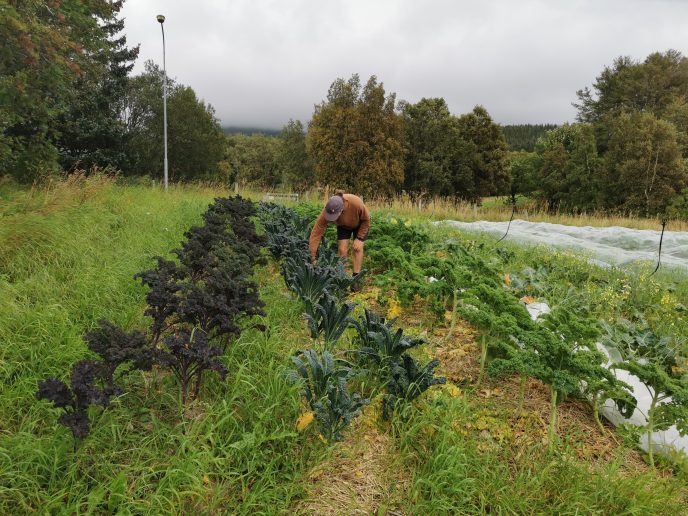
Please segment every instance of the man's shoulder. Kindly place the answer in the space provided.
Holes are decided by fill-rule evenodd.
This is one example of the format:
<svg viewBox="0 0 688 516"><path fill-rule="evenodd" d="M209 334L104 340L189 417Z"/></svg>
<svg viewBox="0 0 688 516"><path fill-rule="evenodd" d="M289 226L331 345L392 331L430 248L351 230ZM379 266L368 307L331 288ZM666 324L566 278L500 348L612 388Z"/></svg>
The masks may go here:
<svg viewBox="0 0 688 516"><path fill-rule="evenodd" d="M358 196L357 195L345 193L343 196L345 200L351 202L355 204L362 205L364 204L363 200Z"/></svg>

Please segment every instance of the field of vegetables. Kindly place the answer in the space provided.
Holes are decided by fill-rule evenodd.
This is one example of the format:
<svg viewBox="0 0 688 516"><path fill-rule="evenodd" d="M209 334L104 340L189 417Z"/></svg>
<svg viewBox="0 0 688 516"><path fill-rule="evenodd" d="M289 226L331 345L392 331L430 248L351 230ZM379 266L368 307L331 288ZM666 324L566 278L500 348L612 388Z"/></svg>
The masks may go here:
<svg viewBox="0 0 688 516"><path fill-rule="evenodd" d="M306 238L320 206L304 203L291 207L250 202L209 188L174 188L167 194L94 176L31 191L0 185L0 509L1 513L284 513L469 514L493 512L680 513L688 502L688 467L683 457L639 451L637 444L642 435L671 426L688 431L688 278L675 270L652 273L652 264L602 269L571 253L516 245L379 210L374 212L362 278L351 278L336 256L331 232L314 265L307 259ZM613 428L598 416L601 404L610 398L622 413L634 410L635 398L604 363L597 342L618 350L617 368L631 372L652 387L653 401L646 426ZM551 312L533 321L525 304L545 301ZM349 294L351 281L362 281L362 292Z"/></svg>

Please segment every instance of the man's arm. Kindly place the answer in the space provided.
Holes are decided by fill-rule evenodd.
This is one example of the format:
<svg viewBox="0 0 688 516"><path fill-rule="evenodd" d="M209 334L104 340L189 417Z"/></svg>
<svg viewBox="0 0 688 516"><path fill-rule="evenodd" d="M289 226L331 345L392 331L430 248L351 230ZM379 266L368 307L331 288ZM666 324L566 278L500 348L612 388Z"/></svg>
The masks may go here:
<svg viewBox="0 0 688 516"><path fill-rule="evenodd" d="M364 241L368 233L370 226L371 219L369 211L367 207L363 205L359 216L360 224L359 228L356 235L356 238L362 241Z"/></svg>
<svg viewBox="0 0 688 516"><path fill-rule="evenodd" d="M323 210L316 221L311 233L309 240L309 248L312 261L317 257L317 251L323 236L327 228L328 223L325 217L325 211Z"/></svg>

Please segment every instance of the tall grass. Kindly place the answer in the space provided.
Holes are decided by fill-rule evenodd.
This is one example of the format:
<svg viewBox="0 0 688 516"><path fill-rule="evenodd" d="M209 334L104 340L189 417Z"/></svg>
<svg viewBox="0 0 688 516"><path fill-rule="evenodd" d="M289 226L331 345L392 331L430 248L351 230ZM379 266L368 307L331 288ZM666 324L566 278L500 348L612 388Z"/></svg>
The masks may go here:
<svg viewBox="0 0 688 516"><path fill-rule="evenodd" d="M662 479L653 473L627 475L620 460L598 465L585 465L574 459L574 454L566 451L549 454L544 446L532 446L515 455L513 450L473 437L462 430L474 407L460 399L443 400L446 410L420 412L404 426L397 440L400 455L414 470L409 496L409 513L418 514L680 514L685 511L686 495L685 486L671 479Z"/></svg>
<svg viewBox="0 0 688 516"><path fill-rule="evenodd" d="M484 199L480 205L474 203L446 198L428 198L414 199L404 194L389 198L379 198L365 199L366 203L371 209L393 213L398 216L428 218L432 220L459 220L469 222L482 220L500 222L507 222L510 218L513 210L507 197L493 197ZM532 201L520 199L518 203L514 218L534 222L546 222L565 225L603 227L618 226L639 229L661 230L661 217L641 217L631 214L611 214L601 211L586 212L574 215L561 211L550 212L541 205ZM331 190L307 192L300 198L305 201L324 204ZM671 220L666 227L667 231L688 231L688 220ZM256 190L248 189L253 198L260 198L263 193Z"/></svg>
<svg viewBox="0 0 688 516"><path fill-rule="evenodd" d="M68 430L56 424L55 411L35 399L38 380L50 376L67 377L72 363L88 354L81 336L103 317L130 329L146 326L143 314L145 290L132 279L133 274L152 265L153 255L167 256L219 191L176 188L167 193L143 187L120 188L106 178L82 179L75 183L55 185L46 190L22 192L16 204L0 218L0 433L0 513L65 512L181 513L222 510L228 506L241 513L284 509L302 489L298 481L312 450L293 430L300 408L297 394L284 379L285 355L301 346L300 334L292 329L299 314L264 270L259 278L265 286L261 293L268 303L266 322L271 329L270 336L249 330L230 348L226 361L231 374L225 383L209 378L203 398L184 415L180 414L173 379L146 374L129 384L131 391L98 417L91 434L75 450Z"/></svg>
<svg viewBox="0 0 688 516"><path fill-rule="evenodd" d="M68 430L56 424L56 411L34 398L38 380L50 376L66 378L72 363L88 354L81 336L103 317L132 330L149 324L143 315L145 290L131 276L152 265L153 255L167 256L215 196L227 193L213 188L172 187L168 193L142 186L121 187L108 178L94 177L53 184L44 189L18 190L1 185L0 237L0 513L181 513L290 514L305 494L307 473L322 463L328 452L311 428L303 434L295 432L295 422L302 408L296 389L284 380L289 355L310 343L298 304L287 295L281 279L270 265L255 274L266 306L265 333L250 329L231 345L224 360L231 373L225 382L209 376L199 399L182 414L173 378L160 374L141 373L128 381L128 393L95 418L92 433L76 446ZM507 448L499 452L481 450L479 437L459 433L459 424L474 409L464 400L440 398L419 411L409 420L396 420L393 444L400 460L413 473L409 491L401 494L404 512L438 514L493 512L516 513L675 513L680 510L682 484L654 476L626 477L612 465L593 469L562 454L516 458ZM332 501L331 513L344 511ZM329 472L323 471L320 481L327 482Z"/></svg>

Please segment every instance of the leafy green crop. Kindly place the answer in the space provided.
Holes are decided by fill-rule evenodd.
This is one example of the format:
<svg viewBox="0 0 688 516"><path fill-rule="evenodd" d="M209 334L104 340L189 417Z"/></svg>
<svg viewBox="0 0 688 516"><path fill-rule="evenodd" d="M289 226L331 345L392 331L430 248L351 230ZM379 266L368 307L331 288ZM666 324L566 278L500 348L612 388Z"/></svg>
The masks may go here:
<svg viewBox="0 0 688 516"><path fill-rule="evenodd" d="M50 378L40 381L36 396L38 400L47 400L53 403L56 408L62 409L62 413L57 421L70 429L75 439L83 439L88 435L90 428L88 410L90 406L107 407L113 393L105 386L106 380L102 364L92 360L81 360L73 365L69 386L57 378Z"/></svg>
<svg viewBox="0 0 688 516"><path fill-rule="evenodd" d="M644 383L651 397L651 404L646 415L647 423L645 427L650 464L654 467L654 449L651 437L652 432L666 429L675 424L680 432L684 435L688 432L688 372L684 371L678 361L677 351L679 347L670 337L657 335L642 318L637 323L621 317L614 325L604 324L606 332L604 340L607 344L616 347L622 355L622 362L613 365L614 368L628 371Z"/></svg>
<svg viewBox="0 0 688 516"><path fill-rule="evenodd" d="M293 356L292 361L297 369L288 371L288 378L301 386L301 391L314 414L322 434L328 442L340 440L344 429L349 425L351 421L370 400L361 398L358 393L350 394L347 389L347 383L351 370L348 366L338 363L327 350L321 354L314 350L310 349L304 351L302 356Z"/></svg>
<svg viewBox="0 0 688 516"><path fill-rule="evenodd" d="M400 358L392 361L389 379L386 385L387 394L383 398L383 419L389 419L392 413L402 405L413 401L432 386L446 383L446 378L434 376L434 371L439 365L439 360L435 359L423 366L419 365L411 355L404 353Z"/></svg>
<svg viewBox="0 0 688 516"><path fill-rule="evenodd" d="M326 297L322 302L315 305L313 314L308 313L304 314L311 332L311 337L318 340L322 334L325 349L328 350L332 348L340 338L345 331L352 325L353 319L349 316L353 310L355 305L352 303L343 303L338 306L335 300L330 297Z"/></svg>

